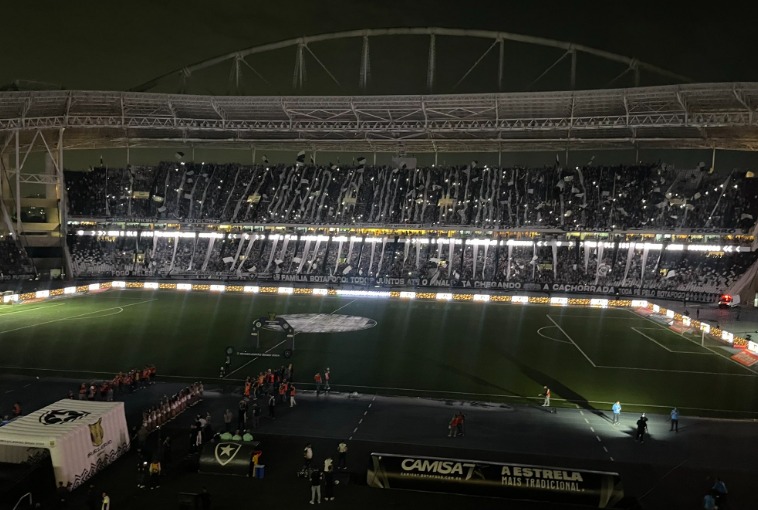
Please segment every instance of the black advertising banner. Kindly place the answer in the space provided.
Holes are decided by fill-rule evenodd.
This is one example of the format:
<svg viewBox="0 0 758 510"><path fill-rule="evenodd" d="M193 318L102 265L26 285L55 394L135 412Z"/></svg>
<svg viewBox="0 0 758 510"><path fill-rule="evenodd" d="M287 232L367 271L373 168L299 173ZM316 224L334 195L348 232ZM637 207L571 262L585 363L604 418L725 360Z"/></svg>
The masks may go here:
<svg viewBox="0 0 758 510"><path fill-rule="evenodd" d="M623 489L618 473L529 465L419 456L408 456L378 453L372 453L370 466L367 473L367 482L370 487L454 493L478 496L523 499L584 505L600 508L612 508L623 499Z"/></svg>
<svg viewBox="0 0 758 510"><path fill-rule="evenodd" d="M602 295L611 297L638 298L651 298L708 303L715 303L720 294L700 292L639 287L626 287L611 285L574 284L557 282L551 283L542 283L490 280L386 277L330 276L294 274L283 274L265 275L261 274L254 278L260 281L272 281L280 283L294 283L361 286L373 291L373 287L399 287L432 288L443 290L508 291L518 291L567 294Z"/></svg>
<svg viewBox="0 0 758 510"><path fill-rule="evenodd" d="M209 474L219 474L245 476L249 474L251 460L253 455L259 448L260 442L248 442L223 441L216 443L209 443L204 446L199 461L199 472Z"/></svg>

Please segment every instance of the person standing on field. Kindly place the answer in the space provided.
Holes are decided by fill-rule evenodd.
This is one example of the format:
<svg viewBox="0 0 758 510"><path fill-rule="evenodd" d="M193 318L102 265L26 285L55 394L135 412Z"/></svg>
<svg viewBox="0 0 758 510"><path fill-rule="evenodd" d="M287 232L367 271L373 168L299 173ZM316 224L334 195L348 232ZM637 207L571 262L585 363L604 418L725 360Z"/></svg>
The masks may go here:
<svg viewBox="0 0 758 510"><path fill-rule="evenodd" d="M622 408L620 402L621 401L617 401L613 404L612 409L613 419L612 423L613 425L617 425L619 423L620 419L620 415Z"/></svg>
<svg viewBox="0 0 758 510"><path fill-rule="evenodd" d="M330 368L327 367L324 374L324 381L325 385L324 390L325 388L326 393L329 393L331 388L330 387Z"/></svg>
<svg viewBox="0 0 758 510"><path fill-rule="evenodd" d="M674 407L671 411L670 414L671 422L671 426L670 431L673 431L678 432L678 428L679 414L678 408Z"/></svg>
<svg viewBox="0 0 758 510"><path fill-rule="evenodd" d="M544 397L544 401L542 405L543 407L547 407L550 406L550 401L551 393L550 389L546 386L544 386L542 395L540 395Z"/></svg>
<svg viewBox="0 0 758 510"><path fill-rule="evenodd" d="M317 396L319 396L322 388L322 378L321 374L317 372L314 377L314 380L316 387Z"/></svg>

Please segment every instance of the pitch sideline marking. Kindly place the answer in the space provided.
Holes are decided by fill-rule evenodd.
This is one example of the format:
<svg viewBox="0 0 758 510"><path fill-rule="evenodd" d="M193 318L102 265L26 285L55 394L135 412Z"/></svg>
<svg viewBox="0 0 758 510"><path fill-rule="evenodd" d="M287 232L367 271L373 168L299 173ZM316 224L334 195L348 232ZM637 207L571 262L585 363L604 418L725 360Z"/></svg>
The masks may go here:
<svg viewBox="0 0 758 510"><path fill-rule="evenodd" d="M674 333L691 342L732 363L750 372L752 376L758 375L758 373L752 369L741 364L736 361L709 347L703 345L701 346L696 342L688 338L682 334L675 332ZM659 328L667 331L671 331L669 328L658 323L647 317L638 314L632 310L626 308L626 311L636 316L642 317L658 327Z"/></svg>
<svg viewBox="0 0 758 510"><path fill-rule="evenodd" d="M576 343L550 315L546 313L546 316L566 337L588 361L593 367L598 367L591 359Z"/></svg>
<svg viewBox="0 0 758 510"><path fill-rule="evenodd" d="M106 311L120 308L124 308L147 303L157 300L155 299L151 299L135 303L123 305L122 307L113 307L97 310L76 315L70 317L66 317L29 325L7 330L0 331L0 335L7 333L21 330L35 327L48 324L72 319Z"/></svg>
<svg viewBox="0 0 758 510"><path fill-rule="evenodd" d="M48 306L41 306L34 308L9 312L4 312L0 313L0 318L10 315L43 309L48 309L50 308L64 305L66 303L59 303L57 304L52 304Z"/></svg>

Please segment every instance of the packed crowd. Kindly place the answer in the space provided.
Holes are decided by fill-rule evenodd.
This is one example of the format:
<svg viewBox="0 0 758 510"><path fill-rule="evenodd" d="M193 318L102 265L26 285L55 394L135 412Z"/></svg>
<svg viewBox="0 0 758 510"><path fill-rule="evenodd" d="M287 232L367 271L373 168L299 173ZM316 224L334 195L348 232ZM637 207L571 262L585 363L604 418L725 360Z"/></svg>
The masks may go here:
<svg viewBox="0 0 758 510"><path fill-rule="evenodd" d="M664 164L529 168L494 168L476 165L408 169L359 165L254 165L163 162L154 167L102 168L87 172L65 172L69 217L107 217L129 219L170 219L186 222L214 221L235 223L467 225L506 228L530 226L614 229L652 227L666 228L693 227L746 228L753 224L758 204L746 173L733 172L727 177L698 169L681 171Z"/></svg>
<svg viewBox="0 0 758 510"><path fill-rule="evenodd" d="M350 277L361 277L365 279L349 282L371 284L375 278L425 279L430 287L454 286L468 280L493 282L548 283L625 286L714 293L726 291L756 260L755 252L707 252L663 249L653 250L622 243L581 243L574 241L519 242L512 245L495 245L484 239L461 239L417 237L337 238L288 235L254 236L228 235L223 238L188 238L156 237L149 239L117 237L70 236L69 241L76 275L82 277L122 277L129 276L259 281L301 281L310 277Z"/></svg>

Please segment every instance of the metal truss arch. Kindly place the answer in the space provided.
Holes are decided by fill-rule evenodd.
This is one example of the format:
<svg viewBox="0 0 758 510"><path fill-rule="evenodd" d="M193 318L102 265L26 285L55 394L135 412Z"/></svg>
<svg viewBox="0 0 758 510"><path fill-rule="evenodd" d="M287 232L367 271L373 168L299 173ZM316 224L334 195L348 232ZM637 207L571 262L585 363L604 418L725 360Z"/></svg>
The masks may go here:
<svg viewBox="0 0 758 510"><path fill-rule="evenodd" d="M145 92L152 90L163 81L171 77L180 77L183 83L193 74L231 60L233 65L238 66L240 61L249 66L245 59L249 56L289 48L295 48L297 61L294 82L297 89L303 89L303 49L307 49L314 58L309 45L323 42L357 38L361 40L362 46L359 74L362 90L365 90L367 69L370 65L368 58L369 38L396 36L424 36L429 38L429 53L427 67L427 91L432 92L435 88L436 37L461 37L493 40L493 46L499 45L498 88L502 84L503 52L504 42L515 42L565 51L558 61L570 55L571 63L570 86L573 90L576 79L577 54L585 54L626 66L624 71L612 81L614 82L629 71L634 72L635 86L639 85L639 72L643 70L678 83L688 83L692 81L687 77L652 64L608 51L570 42L560 41L542 37L488 30L433 27L407 27L401 28L361 29L305 36L259 45L224 54L176 69L131 88L130 91ZM480 62L478 61L465 73L464 78ZM334 80L329 70L319 63ZM238 70L235 79L240 79Z"/></svg>

